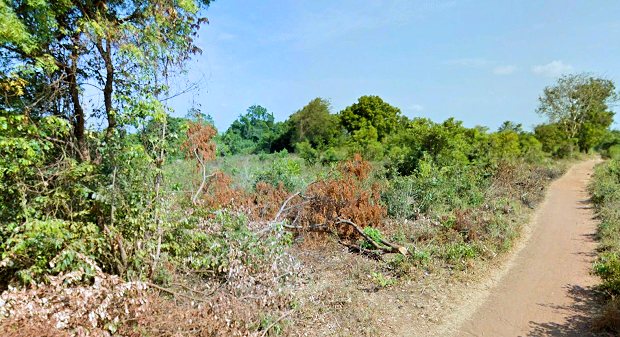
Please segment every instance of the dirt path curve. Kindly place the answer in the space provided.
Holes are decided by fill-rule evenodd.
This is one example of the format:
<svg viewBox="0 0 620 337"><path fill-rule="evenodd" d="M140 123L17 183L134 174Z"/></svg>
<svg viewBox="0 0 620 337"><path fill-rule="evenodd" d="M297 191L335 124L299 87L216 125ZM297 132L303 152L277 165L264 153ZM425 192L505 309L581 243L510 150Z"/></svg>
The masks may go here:
<svg viewBox="0 0 620 337"><path fill-rule="evenodd" d="M594 295L591 288L598 281L590 273L595 247L594 235L596 230L593 211L588 203L587 184L597 160L589 160L575 165L562 177L551 184L545 200L536 213L526 235L514 258L509 261L503 273L473 307L462 315L459 323L447 331L457 336L589 336L589 316L595 305Z"/></svg>

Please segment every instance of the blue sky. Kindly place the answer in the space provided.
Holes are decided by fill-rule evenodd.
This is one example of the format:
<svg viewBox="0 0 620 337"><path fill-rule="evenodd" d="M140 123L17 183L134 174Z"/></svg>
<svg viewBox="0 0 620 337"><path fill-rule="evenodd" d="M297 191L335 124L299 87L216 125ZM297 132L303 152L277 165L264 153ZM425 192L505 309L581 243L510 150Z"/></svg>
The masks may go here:
<svg viewBox="0 0 620 337"><path fill-rule="evenodd" d="M197 82L198 88L169 102L180 117L193 105L214 117L217 127L222 131L252 104L260 104L274 114L277 120L283 120L317 96L331 100L334 113L353 103L362 95L378 95L410 117L422 116L440 122L452 116L464 121L467 126L482 125L495 129L504 120L520 121L527 129L543 120L535 112L538 97L545 86L552 84L559 75L565 73L588 72L620 82L620 1L473 1L341 0L337 1L249 0L216 0L206 12L211 24L202 28L197 44L204 51L189 64L187 75L176 82L177 89Z"/></svg>

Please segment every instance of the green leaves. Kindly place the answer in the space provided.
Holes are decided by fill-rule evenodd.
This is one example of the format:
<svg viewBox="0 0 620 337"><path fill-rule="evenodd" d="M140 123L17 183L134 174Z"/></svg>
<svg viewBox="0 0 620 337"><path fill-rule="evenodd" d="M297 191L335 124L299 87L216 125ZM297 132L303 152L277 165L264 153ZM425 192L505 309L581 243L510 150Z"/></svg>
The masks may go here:
<svg viewBox="0 0 620 337"><path fill-rule="evenodd" d="M11 272L15 272L20 282L28 283L41 281L45 275L81 269L90 270L89 265L76 258L76 254L80 253L90 257L96 257L102 254L105 249L105 243L98 229L94 224L86 223L78 223L54 219L48 220L38 220L28 221L18 226L14 225L10 235L0 246L1 258L1 264L7 267L0 272L2 278L11 278Z"/></svg>
<svg viewBox="0 0 620 337"><path fill-rule="evenodd" d="M613 113L609 109L609 105L617 101L619 97L615 90L615 84L610 80L595 77L585 74L577 74L575 75L566 75L559 78L554 86L546 87L539 99L538 113L547 117L550 123L558 130L554 133L562 133L560 138L569 139L568 148L569 156L573 151L573 145L578 145L580 151L585 152L596 146L602 141L606 130L613 123ZM563 152L556 154L564 156Z"/></svg>
<svg viewBox="0 0 620 337"><path fill-rule="evenodd" d="M398 124L401 113L400 109L392 106L385 102L378 96L363 96L358 99L358 102L346 108L339 113L341 125L351 133L361 129L368 129L371 127L376 130L377 140L381 141L391 133L397 129Z"/></svg>

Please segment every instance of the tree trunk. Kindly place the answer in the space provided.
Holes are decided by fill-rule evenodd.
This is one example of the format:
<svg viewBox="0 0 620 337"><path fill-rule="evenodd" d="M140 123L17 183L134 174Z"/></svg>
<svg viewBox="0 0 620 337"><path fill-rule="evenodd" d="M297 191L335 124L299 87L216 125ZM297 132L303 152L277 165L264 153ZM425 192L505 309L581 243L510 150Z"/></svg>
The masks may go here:
<svg viewBox="0 0 620 337"><path fill-rule="evenodd" d="M74 43L71 54L71 64L68 70L67 78L68 78L70 94L73 107L73 112L74 134L77 144L79 159L82 161L90 161L90 155L86 139L85 128L85 113L82 106L81 106L79 94L79 88L77 82L77 64L78 60L77 43Z"/></svg>
<svg viewBox="0 0 620 337"><path fill-rule="evenodd" d="M106 131L106 139L110 138L117 124L115 113L112 102L114 74L114 68L111 57L111 48L110 41L106 39L106 48L104 48L101 39L99 39L96 44L97 47L104 61L106 70L106 75L105 84L103 92L104 96L104 104L108 125Z"/></svg>

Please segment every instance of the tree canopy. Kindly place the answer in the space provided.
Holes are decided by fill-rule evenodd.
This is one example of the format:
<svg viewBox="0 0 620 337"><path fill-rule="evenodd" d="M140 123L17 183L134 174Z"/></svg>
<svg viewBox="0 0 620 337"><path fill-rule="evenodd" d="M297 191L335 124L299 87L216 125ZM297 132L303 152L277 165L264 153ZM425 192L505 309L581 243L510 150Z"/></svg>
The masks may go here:
<svg viewBox="0 0 620 337"><path fill-rule="evenodd" d="M331 106L327 100L320 98L315 98L302 108L290 116L287 123L290 128L291 138L290 143L293 144L306 141L315 147L328 144L336 137L339 130L338 120L337 116L330 113Z"/></svg>
<svg viewBox="0 0 620 337"><path fill-rule="evenodd" d="M346 108L339 114L342 126L350 133L353 134L357 131L365 129L376 129L377 140L381 141L391 133L396 130L401 116L401 110L385 102L378 96L363 96L358 99L358 102Z"/></svg>
<svg viewBox="0 0 620 337"><path fill-rule="evenodd" d="M615 91L615 84L609 80L595 77L585 74L577 74L575 75L565 75L559 78L556 84L545 88L543 94L539 99L538 113L547 117L550 123L555 125L568 139L572 143L568 152L572 152L573 144L577 145L580 151L586 152L598 144L602 139L606 131L612 123L614 114L610 109L610 105L618 100L618 95Z"/></svg>
<svg viewBox="0 0 620 337"><path fill-rule="evenodd" d="M3 75L0 81L6 85L18 86L25 83L20 99L0 103L0 109L7 111L25 111L32 117L49 114L60 116L71 122L80 160L89 160L91 156L87 140L87 120L91 111L94 117L103 116L107 122L105 135L108 139L120 126L135 123L146 114L156 114L162 111L160 96L168 90L166 78L173 67L182 66L191 55L201 50L194 44L194 37L200 25L207 20L199 16L200 9L209 5L209 0L165 1L86 1L82 0L60 1L4 1L0 1L0 69ZM86 91L99 93L103 98L103 107L96 106L85 108L83 95Z"/></svg>

